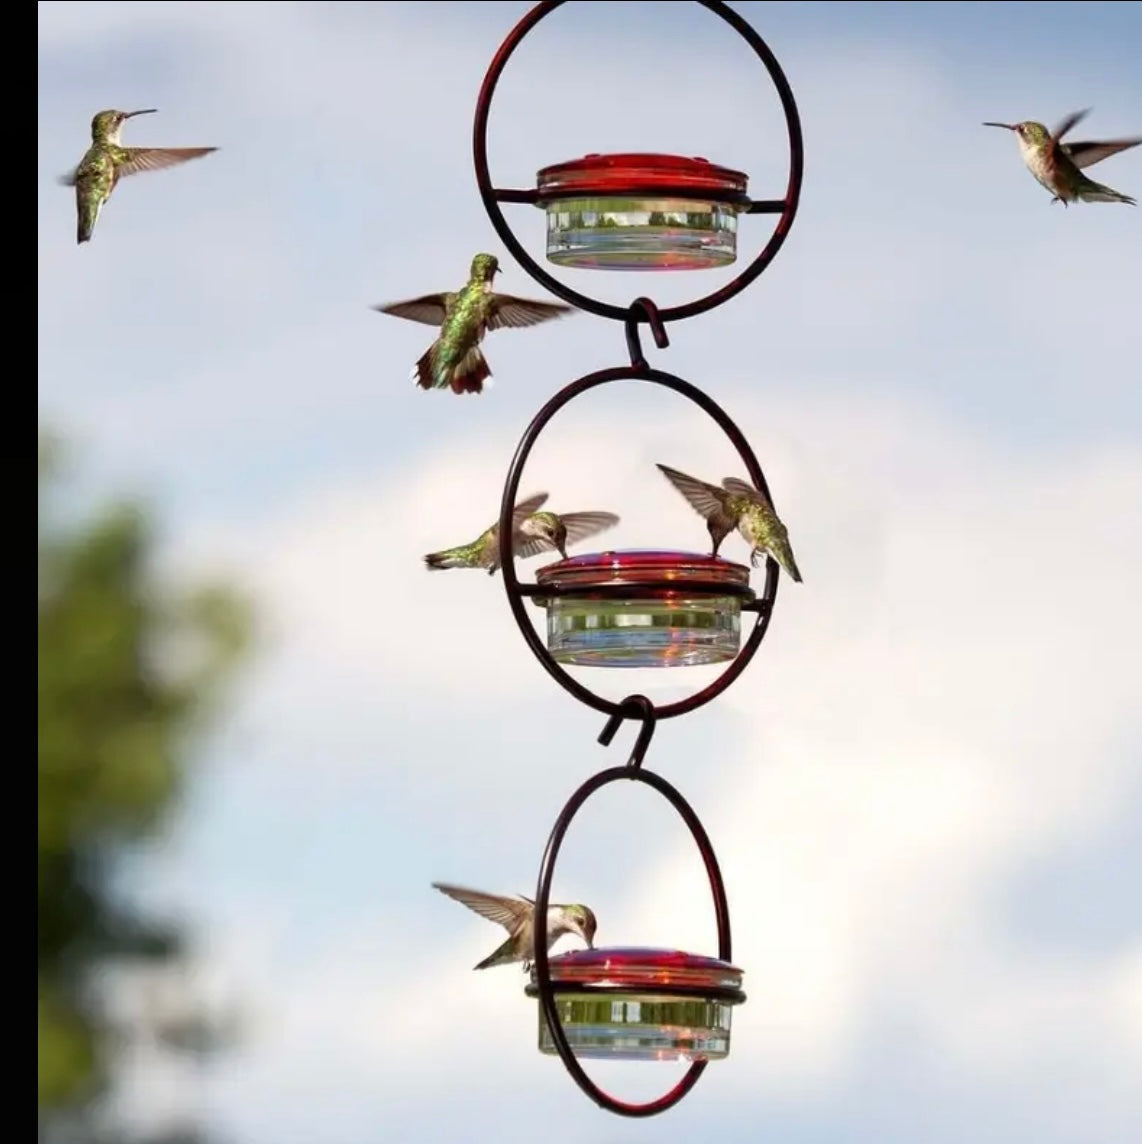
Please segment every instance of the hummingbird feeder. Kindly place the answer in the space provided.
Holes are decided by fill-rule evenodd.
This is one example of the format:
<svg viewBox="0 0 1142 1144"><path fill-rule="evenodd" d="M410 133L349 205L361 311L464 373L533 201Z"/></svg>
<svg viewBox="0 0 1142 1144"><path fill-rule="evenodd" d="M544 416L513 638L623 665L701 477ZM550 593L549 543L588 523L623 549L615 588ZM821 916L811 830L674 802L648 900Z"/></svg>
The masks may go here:
<svg viewBox="0 0 1142 1144"><path fill-rule="evenodd" d="M741 989L742 971L722 960L670 950L638 948L579 950L549 959L550 976L560 1021L570 1046L580 1058L667 1061L681 1059L692 1061L721 1059L729 1054L732 1008L746 999ZM541 1053L557 1054L550 1027L540 1009L538 1040ZM531 983L524 991L530 996L539 996L534 969Z"/></svg>
<svg viewBox="0 0 1142 1144"><path fill-rule="evenodd" d="M537 204L546 209L548 261L558 265L587 269L624 270L692 270L724 266L736 261L737 214L753 205L746 192L747 175L711 164L707 159L655 154L594 155L546 167L537 173Z"/></svg>
<svg viewBox="0 0 1142 1144"><path fill-rule="evenodd" d="M603 667L665 667L715 664L735 659L741 643L741 606L757 599L749 584L750 568L714 556L672 551L624 551L576 556L542 568L536 574L537 585L551 594L533 596L533 602L547 610L547 646L557 663Z"/></svg>
<svg viewBox="0 0 1142 1144"><path fill-rule="evenodd" d="M681 815L700 853L709 880L717 932L717 956L641 948L594 949L549 958L542 926L537 926L528 994L539 1002L539 1051L557 1054L576 1083L598 1105L620 1115L643 1117L666 1111L688 1093L709 1063L729 1054L731 1008L743 1001L742 971L733 965L729 913L722 875L710 840L693 808L673 785L642 765L659 720L688 713L720 696L751 662L767 630L776 598L780 565L768 557L760 595L750 587L750 568L710 555L673 551L618 551L578 556L541 568L533 584L521 584L514 564L512 517L524 468L536 440L550 419L574 398L601 385L628 380L660 386L687 398L715 421L733 445L753 485L774 502L759 463L744 435L718 404L694 384L647 364L638 327L647 325L659 350L670 345L665 325L706 312L738 295L765 270L782 246L798 209L803 169L802 133L794 96L774 55L749 24L721 0L696 0L741 36L769 74L784 111L790 158L787 188L779 200L751 200L744 174L698 159L636 152L588 157L541 169L534 190L494 188L486 159L490 104L504 67L526 34L567 0L544 0L526 14L501 44L483 81L475 112L472 145L478 190L489 219L506 248L532 279L578 309L623 323L630 364L591 373L566 385L541 408L523 434L505 480L498 523L499 562L509 606L521 634L542 667L567 693L608 717L598 741L607 747L625 719L641 725L627 763L596 772L573 793L556 819L541 863L534 903L535 917L546 917L555 865L567 828L586 799L611 782L634 781L655 789ZM774 231L758 255L734 280L700 299L662 310L645 296L622 308L577 292L551 275L525 250L505 219L500 203L535 204L547 211L547 259L555 265L608 270L682 270L728 265L735 260L739 214L779 214ZM641 694L614 701L592 691L566 670L568 666L673 666L726 663L707 688L660 707ZM690 1067L670 1091L650 1102L631 1104L603 1091L584 1071L578 1058L689 1059ZM546 640L530 620L526 598L546 609ZM741 616L752 612L756 620L743 638Z"/></svg>

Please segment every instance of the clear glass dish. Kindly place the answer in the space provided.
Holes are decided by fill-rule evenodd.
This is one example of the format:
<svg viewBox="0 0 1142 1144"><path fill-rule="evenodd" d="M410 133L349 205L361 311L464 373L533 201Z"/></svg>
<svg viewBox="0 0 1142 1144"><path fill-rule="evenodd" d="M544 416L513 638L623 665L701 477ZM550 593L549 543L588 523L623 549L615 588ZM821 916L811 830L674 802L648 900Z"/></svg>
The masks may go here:
<svg viewBox="0 0 1142 1144"><path fill-rule="evenodd" d="M737 215L749 206L746 174L714 165L705 159L655 154L630 153L592 156L547 167L537 173L538 204L547 211L547 259L558 265L588 269L625 270L695 270L729 265L736 260ZM710 191L733 197L733 201L709 198ZM655 193L640 193L639 188L656 187Z"/></svg>
<svg viewBox="0 0 1142 1144"><path fill-rule="evenodd" d="M733 1006L746 1000L741 988L742 971L722 960L678 951L635 947L576 951L551 958L549 963L557 1010L571 1049L581 1058L643 1060L719 1060L729 1055ZM551 1055L557 1051L540 1006L538 1044L540 1051ZM538 997L534 969L525 993Z"/></svg>
<svg viewBox="0 0 1142 1144"><path fill-rule="evenodd" d="M631 550L577 556L537 570L536 581L551 593L534 598L537 605L547 609L547 647L556 661L568 665L614 667L671 667L713 664L734 659L741 646L741 605L754 597L748 590L750 570L745 566L707 555L675 551ZM736 590L734 594L687 591L687 583L723 584ZM637 591L638 585L647 585L645 593Z"/></svg>

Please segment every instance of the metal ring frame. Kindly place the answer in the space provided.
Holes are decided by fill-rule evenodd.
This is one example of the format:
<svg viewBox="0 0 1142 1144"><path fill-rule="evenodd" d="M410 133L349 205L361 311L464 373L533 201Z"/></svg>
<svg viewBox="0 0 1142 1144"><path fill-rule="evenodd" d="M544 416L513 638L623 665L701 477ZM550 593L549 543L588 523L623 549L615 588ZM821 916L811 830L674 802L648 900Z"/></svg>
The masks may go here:
<svg viewBox="0 0 1142 1144"><path fill-rule="evenodd" d="M582 703L614 717L624 706L601 697L575 679L556 662L525 611L524 595L548 595L550 590L536 584L520 585L512 550L512 517L522 473L537 438L550 419L571 400L590 389L615 381L635 380L663 386L693 401L714 420L733 443L755 486L770 495L759 463L743 434L717 403L696 386L670 373L634 366L606 369L583 377L567 385L544 405L526 430L518 446L505 482L498 523L499 557L504 586L514 618L528 646L550 676ZM718 678L702 690L686 698L656 709L657 718L668 718L690 712L716 698L741 674L756 652L766 632L777 595L778 566L772 558L767 558L765 586L761 597L747 607L757 613L756 623L737 655ZM605 597L607 588L595 588L594 593Z"/></svg>
<svg viewBox="0 0 1142 1144"><path fill-rule="evenodd" d="M751 200L746 213L780 215L772 236L751 264L736 279L700 299L660 311L650 298L638 298L626 309L578 293L549 274L527 253L506 222L500 203L542 203L545 197L540 191L493 188L487 162L487 131L491 102L504 67L526 34L566 0L544 0L527 13L501 44L485 76L477 102L473 130L473 154L478 189L487 214L502 242L528 275L555 295L584 311L623 322L631 365L598 371L571 382L546 403L527 428L517 448L505 482L498 523L499 561L512 614L526 642L547 673L576 699L610 716L598 740L608 746L624 719L639 718L641 726L627 766L603 770L582 784L562 810L550 835L541 866L535 900L536 917L545 917L555 864L566 831L583 802L602 786L624 779L644 782L664 795L687 824L704 860L714 898L720 959L731 958L730 922L724 886L710 840L693 809L669 782L640 768L658 719L688 713L718 696L741 674L755 654L767 630L777 592L778 564L767 557L765 586L761 597L722 585L694 584L686 586L703 595L714 590L743 599L742 609L756 612L755 625L735 658L712 684L687 698L658 708L643 695L630 696L618 703L601 698L569 675L554 659L524 611L524 599L554 594L536 584L520 585L512 551L512 515L523 469L540 431L565 404L586 391L614 381L637 380L663 386L689 399L715 420L734 445L755 486L770 496L763 472L745 437L720 406L694 385L674 375L650 368L643 354L638 326L645 322L660 350L670 345L664 324L705 313L736 296L761 275L782 247L797 213L803 176L803 142L797 105L782 69L764 41L743 18L719 0L695 0L726 23L743 38L764 65L778 93L786 120L790 152L789 179L783 200ZM619 1115L643 1117L666 1111L684 1097L705 1069L707 1061L695 1061L669 1093L643 1105L623 1102L602 1091L586 1074L570 1047L556 1007L557 987L553 986L543 929L537 926L533 958L536 993L560 1059L580 1088L600 1106ZM614 586L590 594L620 598L631 593ZM655 190L655 186L633 186L634 191ZM708 196L726 202L720 192Z"/></svg>
<svg viewBox="0 0 1142 1144"><path fill-rule="evenodd" d="M478 189L486 211L500 239L523 269L536 281L557 296L583 310L614 320L627 320L628 312L623 308L591 298L571 288L544 270L526 251L507 223L499 203L537 203L541 197L537 190L505 190L492 185L487 156L487 128L492 98L504 67L525 36L544 18L567 0L545 0L526 13L499 48L485 76L477 102L473 130L473 152ZM753 200L748 213L780 213L779 221L767 244L748 267L734 280L700 299L661 311L661 322L675 321L699 315L733 298L764 272L784 243L797 212L803 176L803 140L798 110L789 84L777 60L765 42L741 16L720 0L696 0L700 5L724 21L743 38L763 64L778 93L786 121L790 154L789 180L783 200ZM716 192L710 198L721 198Z"/></svg>
<svg viewBox="0 0 1142 1144"><path fill-rule="evenodd" d="M729 912L723 879L709 837L693 809L678 790L659 775L643 770L641 765L656 725L655 706L643 695L625 698L606 726L599 740L609 744L623 717L641 716L642 726L627 764L603 770L590 778L575 791L557 819L542 860L535 898L536 917L546 917L555 865L565 834L582 804L599 788L620 780L640 781L656 790L666 798L684 820L698 847L709 879L714 902L718 940L718 958L728 962L733 957ZM605 1110L629 1117L646 1117L668 1110L687 1094L707 1067L707 1060L694 1061L674 1087L663 1096L640 1105L621 1101L601 1090L581 1067L567 1039L557 1010L546 944L538 927L533 962L535 990L558 1054L581 1090Z"/></svg>

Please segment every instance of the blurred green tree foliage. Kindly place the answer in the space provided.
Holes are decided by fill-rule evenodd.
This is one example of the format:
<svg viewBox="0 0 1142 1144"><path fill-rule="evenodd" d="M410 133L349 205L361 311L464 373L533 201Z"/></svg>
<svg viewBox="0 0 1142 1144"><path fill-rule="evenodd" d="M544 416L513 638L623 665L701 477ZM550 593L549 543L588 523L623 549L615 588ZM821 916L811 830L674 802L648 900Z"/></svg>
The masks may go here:
<svg viewBox="0 0 1142 1144"><path fill-rule="evenodd" d="M38 1096L42 1132L55 1120L75 1121L105 1087L120 1039L99 999L99 969L140 959L173 961L179 956L178 931L126 909L110 889L116 864L129 849L161 829L176 803L188 750L248 643L251 616L245 603L226 588L211 586L180 596L162 589L151 566L152 533L146 516L136 504L110 504L83 520L64 512L60 444L41 430L39 454L38 729Z"/></svg>

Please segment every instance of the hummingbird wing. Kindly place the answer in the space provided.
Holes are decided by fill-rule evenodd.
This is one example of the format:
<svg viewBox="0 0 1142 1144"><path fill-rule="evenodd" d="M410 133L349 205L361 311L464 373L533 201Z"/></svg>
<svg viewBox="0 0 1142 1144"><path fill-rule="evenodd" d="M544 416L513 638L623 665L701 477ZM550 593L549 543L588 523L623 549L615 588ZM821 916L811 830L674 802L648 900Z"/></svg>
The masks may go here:
<svg viewBox="0 0 1142 1144"><path fill-rule="evenodd" d="M547 500L549 494L543 491L517 503L512 513L513 526L517 527L529 516L540 509Z"/></svg>
<svg viewBox="0 0 1142 1144"><path fill-rule="evenodd" d="M656 463L659 469L700 515L707 519L725 510L726 495L723 490L660 463Z"/></svg>
<svg viewBox="0 0 1142 1144"><path fill-rule="evenodd" d="M448 896L461 903L487 919L503 926L510 932L514 932L520 924L529 920L532 916L532 908L526 902L516 898L493 895L448 884L433 882L433 887Z"/></svg>
<svg viewBox="0 0 1142 1144"><path fill-rule="evenodd" d="M1085 141L1062 145L1062 149L1071 159L1075 166L1081 169L1095 164L1108 157L1142 143L1142 136L1137 138L1103 141Z"/></svg>
<svg viewBox="0 0 1142 1144"><path fill-rule="evenodd" d="M567 530L565 545L569 546L617 524L620 518L615 514L607 512L579 512L567 514L560 514L560 518ZM520 558L527 558L549 550L553 550L554 546L546 538L529 536L521 540L515 547L515 554Z"/></svg>
<svg viewBox="0 0 1142 1144"><path fill-rule="evenodd" d="M723 480L723 487L731 496L743 497L771 508L767 497L753 485L739 479L730 477Z"/></svg>
<svg viewBox="0 0 1142 1144"><path fill-rule="evenodd" d="M527 517L538 511L547 500L550 494L543 492L530 497L516 504L512 514L513 532L518 531L519 527ZM494 530L498 522L489 527Z"/></svg>
<svg viewBox="0 0 1142 1144"><path fill-rule="evenodd" d="M620 523L620 517L613 513L601 511L587 511L564 514L560 517L567 530L567 544L577 543Z"/></svg>
<svg viewBox="0 0 1142 1144"><path fill-rule="evenodd" d="M439 293L427 295L413 299L389 304L372 306L374 310L432 326L440 327L444 322L448 308L455 297L455 293Z"/></svg>
<svg viewBox="0 0 1142 1144"><path fill-rule="evenodd" d="M189 148L127 148L121 149L126 158L116 164L117 174L121 177L143 172L165 169L216 151L217 147L191 147Z"/></svg>
<svg viewBox="0 0 1142 1144"><path fill-rule="evenodd" d="M74 187L76 183L79 168L77 167L70 172L57 178L58 184L65 187Z"/></svg>
<svg viewBox="0 0 1142 1144"><path fill-rule="evenodd" d="M519 328L532 326L545 321L561 317L572 311L573 307L560 303L551 303L524 299L502 294L493 294L486 321L486 329L491 330L502 328Z"/></svg>
<svg viewBox="0 0 1142 1144"><path fill-rule="evenodd" d="M1052 134L1052 141L1057 142L1071 130L1083 119L1089 114L1090 108L1072 113L1063 119L1060 123L1054 130Z"/></svg>

